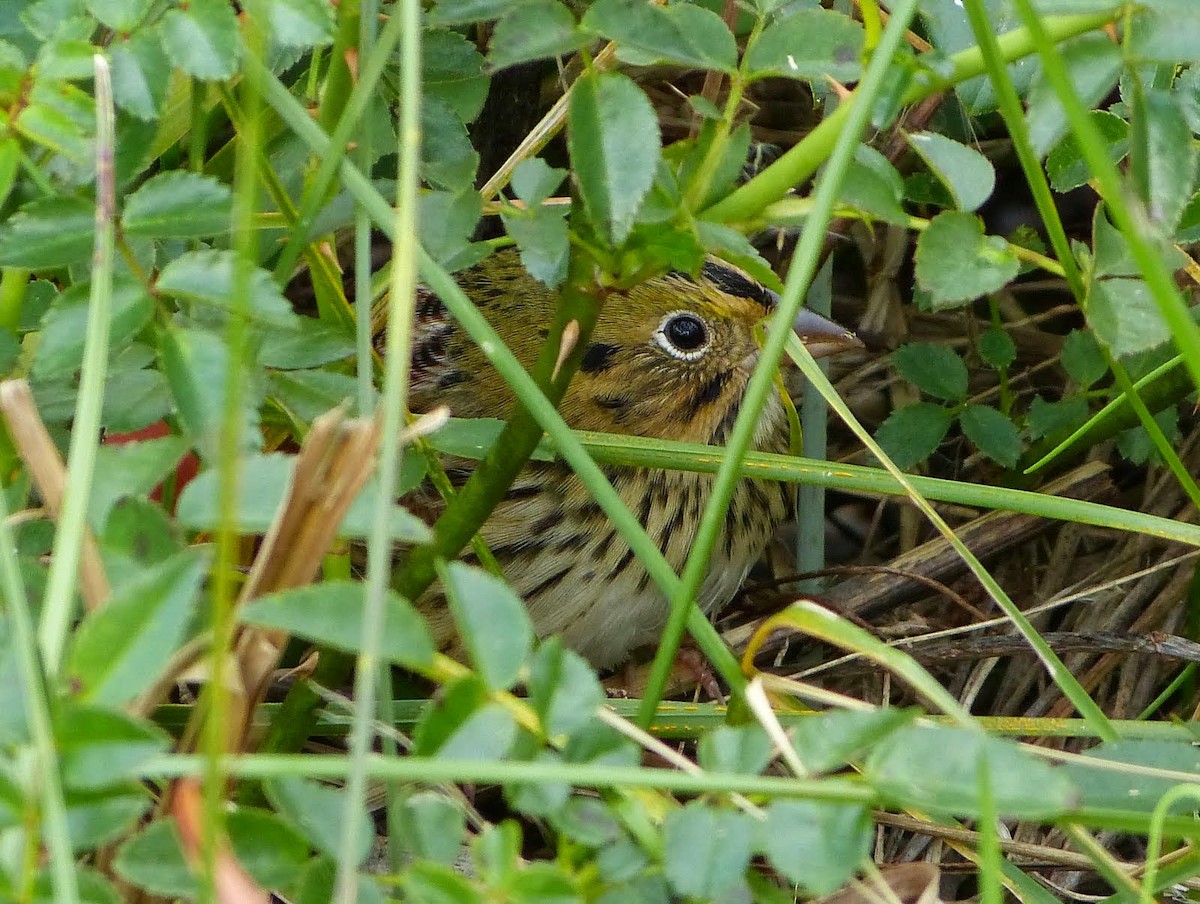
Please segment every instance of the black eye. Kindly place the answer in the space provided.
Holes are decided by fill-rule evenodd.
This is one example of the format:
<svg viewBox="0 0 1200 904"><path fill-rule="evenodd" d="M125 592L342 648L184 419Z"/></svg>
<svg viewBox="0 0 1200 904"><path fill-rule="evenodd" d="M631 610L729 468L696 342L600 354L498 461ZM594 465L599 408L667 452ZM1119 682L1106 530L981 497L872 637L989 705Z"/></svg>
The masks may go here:
<svg viewBox="0 0 1200 904"><path fill-rule="evenodd" d="M676 312L665 318L660 328L660 334L663 346L669 352L688 359L696 357L709 341L708 325L698 316L689 312Z"/></svg>

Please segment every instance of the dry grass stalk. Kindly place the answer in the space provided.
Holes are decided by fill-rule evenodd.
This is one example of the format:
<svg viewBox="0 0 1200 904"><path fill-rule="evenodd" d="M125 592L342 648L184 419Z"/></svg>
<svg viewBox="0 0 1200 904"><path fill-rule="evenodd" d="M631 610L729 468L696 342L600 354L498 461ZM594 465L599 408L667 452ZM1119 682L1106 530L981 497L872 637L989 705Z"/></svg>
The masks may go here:
<svg viewBox="0 0 1200 904"><path fill-rule="evenodd" d="M306 585L313 581L349 507L374 470L380 436L378 420L345 419L343 407L316 418L298 456L288 492L262 544L238 601L241 605L262 595ZM240 747L244 745L254 707L263 699L288 637L283 631L247 627L240 632L236 647L236 659L244 696L238 703L241 729L237 738Z"/></svg>
<svg viewBox="0 0 1200 904"><path fill-rule="evenodd" d="M40 416L27 381L22 378L0 382L0 409L15 446L52 518L57 521L61 511L66 479L66 467ZM108 600L111 590L94 535L90 529L85 529L79 572L80 593L89 612L98 609Z"/></svg>

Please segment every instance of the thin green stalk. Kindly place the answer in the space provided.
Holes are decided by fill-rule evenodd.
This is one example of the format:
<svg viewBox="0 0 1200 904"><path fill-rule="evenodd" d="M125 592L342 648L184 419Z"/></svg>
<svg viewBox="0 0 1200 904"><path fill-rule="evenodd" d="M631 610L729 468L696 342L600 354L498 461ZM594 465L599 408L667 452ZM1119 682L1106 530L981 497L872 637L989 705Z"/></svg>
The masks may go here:
<svg viewBox="0 0 1200 904"><path fill-rule="evenodd" d="M1148 219L1140 203L1133 204L1116 165L1109 158L1107 145L1090 116L1090 112L1076 95L1066 65L1054 45L1054 41L1029 0L1015 0L1015 8L1031 38L1041 60L1045 77L1062 105L1083 157L1092 173L1116 225L1129 245L1130 251L1183 357L1194 384L1200 389L1200 326L1194 321L1152 237L1160 232Z"/></svg>
<svg viewBox="0 0 1200 904"><path fill-rule="evenodd" d="M756 216L767 205L782 198L810 177L827 158L846 122L849 111L844 105L819 124L802 140L754 178L703 212L703 219L727 223L743 222ZM902 105L908 105L983 73L983 62L979 48L971 48L951 56L952 70L946 78L935 77L933 73L914 83L901 100ZM1082 15L1047 17L1043 24L1045 32L1056 42L1102 27L1111 22L1116 14L1108 12ZM1003 58L1010 62L1030 54L1035 46L1029 28L1009 31L997 39Z"/></svg>
<svg viewBox="0 0 1200 904"><path fill-rule="evenodd" d="M977 508L1015 512L1153 536L1163 540L1200 546L1200 527L1171 519L1098 503L1010 488L905 474L907 482L928 499ZM819 485L853 493L876 495L905 495L904 486L888 472L880 468L807 459L774 453L748 452L738 473L744 477ZM606 464L712 473L718 472L727 453L724 448L666 440L610 434L579 432L580 439L595 461Z"/></svg>
<svg viewBox="0 0 1200 904"><path fill-rule="evenodd" d="M980 811L978 824L979 840L977 847L980 891L979 898L980 904L1002 904L1004 899L1002 883L1002 867L1003 859L998 836L998 824L1000 817L997 811L991 775L986 754L981 754L978 761L977 781Z"/></svg>
<svg viewBox="0 0 1200 904"><path fill-rule="evenodd" d="M1087 294L1085 284L1074 257L1047 179L1031 142L1021 102L1000 55L996 38L989 22L982 0L967 0L966 11L1000 104L1000 109L1052 247L1062 267L1070 290L1081 310L1087 310ZM1183 464L1142 400L1138 396L1123 365L1105 349L1106 358L1119 386L1169 468L1193 503L1200 510L1200 489Z"/></svg>
<svg viewBox="0 0 1200 904"><path fill-rule="evenodd" d="M641 788L689 794L741 792L748 794L866 804L877 803L876 792L860 780L849 778L800 779L788 777L722 773L695 774L650 768L543 762L455 760L430 757L389 758L370 754L366 759L366 772L371 778L422 784L459 783L496 784L529 783L540 785L559 783L585 788ZM228 773L239 778L260 780L285 776L302 776L322 780L346 779L352 768L349 757L333 755L315 756L301 754L225 756L224 765ZM149 760L139 772L149 779L170 779L195 775L203 767L200 758L189 755L164 755Z"/></svg>
<svg viewBox="0 0 1200 904"><path fill-rule="evenodd" d="M108 66L103 57L94 58L97 131L96 142L96 191L95 232L86 333L79 388L70 442L63 502L53 547L39 630L39 643L48 680L56 682L73 615L77 577L87 522L87 512L100 433L100 419L108 361L115 238L115 195L114 178L115 122Z"/></svg>
<svg viewBox="0 0 1200 904"><path fill-rule="evenodd" d="M215 537L216 554L210 594L213 640L208 661L209 680L205 687L201 745L205 767L202 776L202 818L200 878L208 900L216 897L217 850L225 834L227 774L224 769L224 756L231 748L228 672L235 628L234 605L240 582L240 534L237 527L237 507L240 489L239 451L242 447L243 365L250 348L249 323L252 274L258 259L259 238L254 221L260 187L258 168L262 148L261 81L256 72L246 70L239 86L241 119L235 138L231 227L234 268L225 337L230 365L224 381L216 465L218 481L217 500L219 519ZM267 18L257 2L247 2L244 33L246 59L260 59L267 40L262 30Z"/></svg>
<svg viewBox="0 0 1200 904"><path fill-rule="evenodd" d="M320 162L316 173L307 181L297 216L274 271L276 282L284 283L291 275L308 239L313 220L324 202L346 154L347 146L353 137L357 140L358 130L369 126L363 116L386 66L402 37L402 16L392 15L389 19L360 69L358 82L352 90L329 138L330 145L326 153L318 156ZM357 157L363 172L367 173L364 150L361 146Z"/></svg>
<svg viewBox="0 0 1200 904"><path fill-rule="evenodd" d="M774 379L788 335L794 336L791 326L814 275L823 248L825 233L843 180L871 114L871 110L917 6L917 0L903 0L893 6L891 19L856 91L838 108L848 110L843 117L829 116L845 120L814 194L814 207L793 255L783 295L772 318L760 359L743 395L742 405L727 443L727 452L718 471L676 593L670 595L671 609L648 680L637 724L644 729L649 724L663 692L678 649L695 600L708 569L709 560L730 505L740 469L740 461L750 449L767 396L774 391Z"/></svg>
<svg viewBox="0 0 1200 904"><path fill-rule="evenodd" d="M1155 805L1147 840L1146 863L1142 879L1141 894L1138 904L1154 904L1157 890L1156 880L1164 836L1169 835L1165 828L1170 810L1182 800L1200 801L1200 790L1193 785L1179 785L1167 790Z"/></svg>
<svg viewBox="0 0 1200 904"><path fill-rule="evenodd" d="M996 94L1000 111L1033 198L1046 229L1051 246L1063 270L1062 274L1076 299L1082 303L1087 291L1073 254L1047 179L1031 142L1021 100L1010 78L998 39L981 0L966 0L965 9L987 74Z"/></svg>
<svg viewBox="0 0 1200 904"><path fill-rule="evenodd" d="M392 19L403 36L399 49L401 104L397 131L399 161L387 321L387 338L381 418L381 450L378 468L380 486L395 487L403 453L398 439L406 411L417 278L416 251L419 246L417 215L421 137L421 10L418 0L404 0L392 9ZM392 546L389 531L393 502L390 492L378 494L368 549L366 595L355 675L353 712L349 744L351 768L345 790L334 898L340 904L354 904L357 893L358 812L366 801L366 760L372 749L372 725L376 710L376 686L380 671L388 665L379 657L385 619L384 606L392 569ZM390 723L390 694L382 701L387 707L385 725ZM369 321L364 308L357 319Z"/></svg>
<svg viewBox="0 0 1200 904"><path fill-rule="evenodd" d="M22 687L20 688L34 753L33 787L37 789L42 821L41 834L49 854L54 901L73 902L79 900L66 806L61 783L61 771L55 740L46 683L39 660L28 596L20 570L15 539L10 525L5 493L0 488L0 583ZM35 865L38 861L36 854L43 841L31 830L24 841L35 854L26 861ZM31 887L33 876L22 877L22 886Z"/></svg>

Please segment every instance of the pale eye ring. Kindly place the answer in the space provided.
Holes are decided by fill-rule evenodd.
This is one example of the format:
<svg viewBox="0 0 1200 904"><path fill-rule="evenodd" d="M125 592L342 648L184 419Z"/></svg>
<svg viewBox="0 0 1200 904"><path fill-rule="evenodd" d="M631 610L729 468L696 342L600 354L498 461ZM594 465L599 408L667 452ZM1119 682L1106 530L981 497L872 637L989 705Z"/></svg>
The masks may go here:
<svg viewBox="0 0 1200 904"><path fill-rule="evenodd" d="M669 354L676 358L687 361L697 360L705 354L711 342L711 334L707 323L698 315L690 311L675 311L665 316L654 336L655 341Z"/></svg>

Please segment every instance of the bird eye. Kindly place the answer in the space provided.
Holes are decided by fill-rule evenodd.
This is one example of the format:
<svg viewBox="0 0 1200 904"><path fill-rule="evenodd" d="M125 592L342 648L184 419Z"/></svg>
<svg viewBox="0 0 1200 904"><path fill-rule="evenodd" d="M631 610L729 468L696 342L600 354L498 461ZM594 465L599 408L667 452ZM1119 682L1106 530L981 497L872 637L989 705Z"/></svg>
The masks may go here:
<svg viewBox="0 0 1200 904"><path fill-rule="evenodd" d="M655 339L662 348L673 356L688 361L695 360L702 356L708 345L710 339L708 326L702 318L692 312L673 312L665 317L655 335Z"/></svg>

